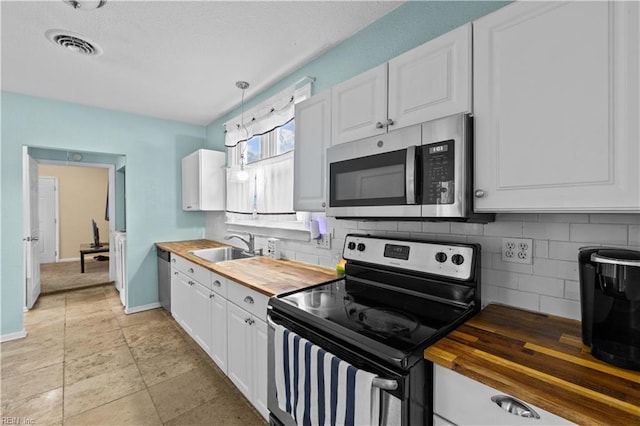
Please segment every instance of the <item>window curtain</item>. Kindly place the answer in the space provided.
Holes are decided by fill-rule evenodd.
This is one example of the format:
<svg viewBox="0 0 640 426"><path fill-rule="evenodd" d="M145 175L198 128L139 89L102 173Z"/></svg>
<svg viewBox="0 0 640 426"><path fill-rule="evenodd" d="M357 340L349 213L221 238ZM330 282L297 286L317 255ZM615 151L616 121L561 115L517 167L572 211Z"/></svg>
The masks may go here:
<svg viewBox="0 0 640 426"><path fill-rule="evenodd" d="M225 143L228 153L227 184L227 211L238 213L278 214L294 214L293 203L293 151L247 164L241 167L241 160L238 150L242 148L238 143L251 139L253 136L265 134L286 124L294 118L295 104L311 96L311 84L315 79L307 77L299 83L290 87L250 110L244 113L244 123L241 123L241 115L225 123ZM239 177L241 168L245 175L245 180Z"/></svg>
<svg viewBox="0 0 640 426"><path fill-rule="evenodd" d="M311 85L313 80L309 77L304 79L305 83L297 88L293 85L255 107L229 121L224 124L225 132L225 146L230 147L234 147L240 142L250 139L254 136L267 133L285 124L294 118L294 108L295 104L311 96Z"/></svg>
<svg viewBox="0 0 640 426"><path fill-rule="evenodd" d="M244 170L248 173L248 180L240 180L236 178L237 170L227 168L227 211L237 213L251 213L255 211L259 214L286 214L295 213L293 206L293 151L284 154L255 162L245 166Z"/></svg>

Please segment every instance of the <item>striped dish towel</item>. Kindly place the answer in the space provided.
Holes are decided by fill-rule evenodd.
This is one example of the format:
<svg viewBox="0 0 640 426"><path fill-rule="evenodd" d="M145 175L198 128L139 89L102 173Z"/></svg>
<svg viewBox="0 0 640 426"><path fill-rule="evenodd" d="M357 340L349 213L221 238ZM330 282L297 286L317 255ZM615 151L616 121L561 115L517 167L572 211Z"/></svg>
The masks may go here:
<svg viewBox="0 0 640 426"><path fill-rule="evenodd" d="M303 338L281 326L276 324L274 337L275 355L275 378L278 404L280 409L290 414L296 423L303 426L322 425L370 426L379 424L379 388L371 386L376 375L356 368Z"/></svg>

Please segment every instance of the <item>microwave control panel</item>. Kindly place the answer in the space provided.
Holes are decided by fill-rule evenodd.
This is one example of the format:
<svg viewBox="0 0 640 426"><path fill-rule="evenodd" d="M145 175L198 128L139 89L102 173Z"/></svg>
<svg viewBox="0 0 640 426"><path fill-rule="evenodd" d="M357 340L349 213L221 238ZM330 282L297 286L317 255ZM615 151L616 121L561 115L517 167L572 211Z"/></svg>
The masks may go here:
<svg viewBox="0 0 640 426"><path fill-rule="evenodd" d="M422 146L423 162L424 166L423 177L423 197L422 204L426 205L447 204L453 204L455 192L455 145L454 140L448 140Z"/></svg>

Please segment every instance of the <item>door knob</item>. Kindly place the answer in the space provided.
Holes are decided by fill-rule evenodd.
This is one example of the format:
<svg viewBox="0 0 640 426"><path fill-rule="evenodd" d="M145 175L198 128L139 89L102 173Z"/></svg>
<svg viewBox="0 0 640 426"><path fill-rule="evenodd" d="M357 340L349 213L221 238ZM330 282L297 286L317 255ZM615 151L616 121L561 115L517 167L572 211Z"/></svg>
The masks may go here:
<svg viewBox="0 0 640 426"><path fill-rule="evenodd" d="M393 120L389 118L388 120L387 118L387 123L386 121L387 126L391 126L394 125L394 121Z"/></svg>
<svg viewBox="0 0 640 426"><path fill-rule="evenodd" d="M381 123L383 122L377 122L375 126L377 129L381 129L385 126Z"/></svg>
<svg viewBox="0 0 640 426"><path fill-rule="evenodd" d="M481 198L485 196L485 192L483 190L479 189L477 190L476 190L474 194L476 198Z"/></svg>

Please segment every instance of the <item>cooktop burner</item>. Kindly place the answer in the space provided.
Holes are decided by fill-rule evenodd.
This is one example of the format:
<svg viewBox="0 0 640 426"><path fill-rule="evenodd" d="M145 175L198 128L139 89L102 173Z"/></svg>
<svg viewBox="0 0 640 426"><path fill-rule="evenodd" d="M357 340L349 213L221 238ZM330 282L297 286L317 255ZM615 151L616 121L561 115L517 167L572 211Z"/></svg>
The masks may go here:
<svg viewBox="0 0 640 426"><path fill-rule="evenodd" d="M388 309L369 308L359 309L355 308L347 308L347 315L357 323L361 324L363 328L375 333L379 333L384 335L397 334L409 334L418 327L418 322L409 315L394 310Z"/></svg>

